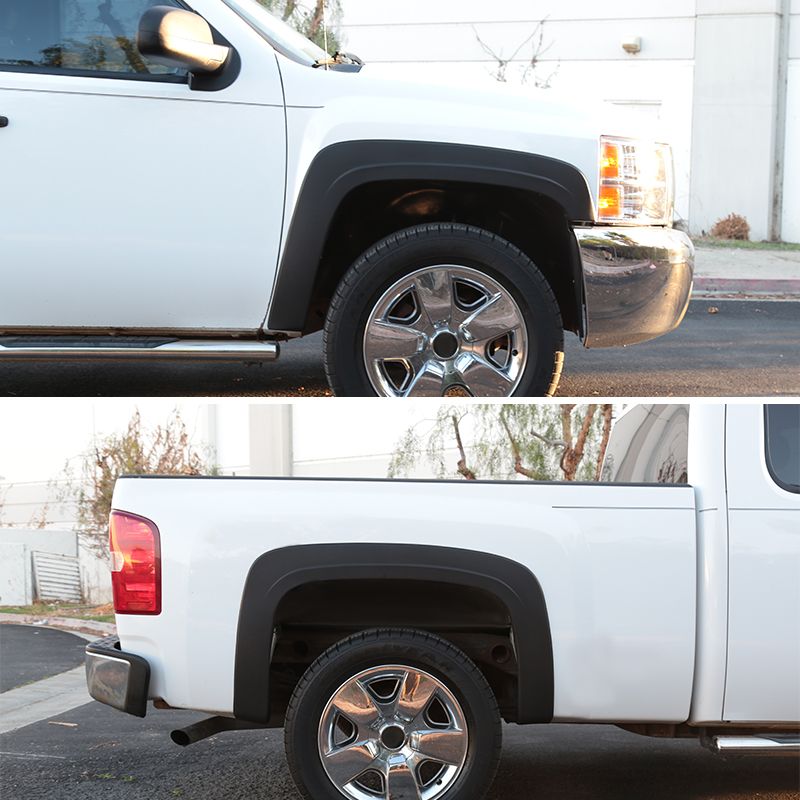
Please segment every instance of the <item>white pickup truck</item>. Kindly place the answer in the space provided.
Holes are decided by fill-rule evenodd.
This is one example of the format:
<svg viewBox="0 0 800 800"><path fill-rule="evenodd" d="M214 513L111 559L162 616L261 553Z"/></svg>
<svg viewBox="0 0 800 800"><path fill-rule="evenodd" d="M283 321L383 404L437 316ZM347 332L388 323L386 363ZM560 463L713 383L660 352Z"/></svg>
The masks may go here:
<svg viewBox="0 0 800 800"><path fill-rule="evenodd" d="M339 54L333 59L252 0L44 0L3 0L0 4L0 239L4 280L0 297L0 360L90 358L274 360L281 341L323 330L326 371L335 394L352 396L533 395L554 393L562 370L564 331L575 333L587 347L621 346L648 340L673 330L685 315L692 287L694 256L690 239L673 228L673 171L670 146L604 112L531 94L418 84L378 77L354 57Z"/></svg>
<svg viewBox="0 0 800 800"><path fill-rule="evenodd" d="M87 645L87 681L92 697L130 714L145 716L146 706L203 710L212 717L171 735L182 745L230 729L285 726L288 761L301 793L315 800L394 798L469 800L482 797L492 781L501 744L501 719L518 724L572 722L612 723L646 735L696 738L719 752L799 753L800 740L800 405L637 406L616 423L606 463L607 482L591 484L221 478L122 478L115 487L110 535L118 638Z"/></svg>

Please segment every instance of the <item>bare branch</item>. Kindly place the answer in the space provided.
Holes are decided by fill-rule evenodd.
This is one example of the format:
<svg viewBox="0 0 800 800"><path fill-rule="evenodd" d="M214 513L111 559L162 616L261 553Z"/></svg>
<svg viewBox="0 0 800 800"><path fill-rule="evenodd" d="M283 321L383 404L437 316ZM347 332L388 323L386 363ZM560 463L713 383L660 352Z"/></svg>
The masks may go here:
<svg viewBox="0 0 800 800"><path fill-rule="evenodd" d="M316 0L316 4L308 28L308 37L313 39L318 33L325 18L325 0Z"/></svg>
<svg viewBox="0 0 800 800"><path fill-rule="evenodd" d="M601 407L601 414L603 418L603 425L601 441L597 459L595 474L595 480L600 481L602 476L602 472L603 464L609 441L612 423L613 408L611 404L603 404Z"/></svg>
<svg viewBox="0 0 800 800"><path fill-rule="evenodd" d="M288 21L295 11L297 6L297 0L287 0L282 17L283 21Z"/></svg>
<svg viewBox="0 0 800 800"><path fill-rule="evenodd" d="M515 472L531 479L536 479L536 473L522 466L522 460L519 445L511 430L506 417L506 407L502 407L499 418L508 438L511 447L514 464L514 468Z"/></svg>
<svg viewBox="0 0 800 800"><path fill-rule="evenodd" d="M583 457L587 437L593 420L598 408L597 404L590 404L588 408L574 445L571 431L572 413L575 407L574 405L562 406L562 429L569 428L565 432L565 437L568 442L561 459L561 467L566 481L573 481Z"/></svg>
<svg viewBox="0 0 800 800"><path fill-rule="evenodd" d="M454 412L452 418L456 441L460 456L457 466L457 471L467 480L473 481L477 479L476 475L467 465L466 454L464 449L460 431L460 422L463 417L459 418Z"/></svg>
<svg viewBox="0 0 800 800"><path fill-rule="evenodd" d="M564 440L560 439L553 439L546 437L539 433L531 429L530 435L546 444L551 447L558 448L564 448L568 445Z"/></svg>

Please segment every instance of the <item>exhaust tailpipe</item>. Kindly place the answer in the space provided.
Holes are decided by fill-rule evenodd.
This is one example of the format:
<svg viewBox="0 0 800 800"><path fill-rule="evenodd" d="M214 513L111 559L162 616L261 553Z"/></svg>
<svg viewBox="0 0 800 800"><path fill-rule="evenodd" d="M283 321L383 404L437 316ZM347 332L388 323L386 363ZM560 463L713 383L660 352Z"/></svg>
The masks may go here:
<svg viewBox="0 0 800 800"><path fill-rule="evenodd" d="M200 721L181 729L172 730L170 737L174 743L182 747L186 747L216 734L228 731L257 729L267 727L260 724L218 716L214 716Z"/></svg>

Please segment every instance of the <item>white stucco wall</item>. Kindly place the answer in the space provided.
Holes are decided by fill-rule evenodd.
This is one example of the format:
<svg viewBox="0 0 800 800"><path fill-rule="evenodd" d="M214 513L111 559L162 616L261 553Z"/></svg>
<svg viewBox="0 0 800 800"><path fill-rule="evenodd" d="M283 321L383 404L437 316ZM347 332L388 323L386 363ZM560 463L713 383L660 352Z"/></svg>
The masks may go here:
<svg viewBox="0 0 800 800"><path fill-rule="evenodd" d="M684 218L688 214L694 43L695 0L650 0L646 3L624 0L602 5L590 0L572 0L568 3L551 0L501 0L492 4L481 0L438 0L434 3L417 0L389 4L370 0L342 0L343 14L342 30L346 47L366 60L374 70L387 74L401 74L425 80L449 80L491 83L495 62L483 51L475 33L499 56L508 58L544 19L544 52L536 72L543 80L552 75L551 91L580 100L622 105L652 121L658 121L662 136L673 143L676 163L677 212ZM509 82L519 82L521 69L531 54L530 45L523 48L508 73ZM620 43L629 37L641 37L643 50L636 56L626 54Z"/></svg>
<svg viewBox="0 0 800 800"><path fill-rule="evenodd" d="M782 236L787 241L800 242L800 0L793 0L789 39L789 51L786 123Z"/></svg>
<svg viewBox="0 0 800 800"><path fill-rule="evenodd" d="M593 0L498 0L492 4L481 0L410 0L392 4L371 0L342 0L344 46L367 60L371 69L388 74L400 73L429 80L491 81L492 59L481 48L475 32L497 53L507 58L534 29L538 20L546 19L544 42L550 48L543 54L537 74L552 77L552 90L579 99L606 101L624 105L660 123L663 135L673 143L676 163L676 209L697 234L710 228L716 220L732 212L743 214L750 220L753 239L768 238L774 182L777 105L777 48L783 0L619 0L601 5ZM800 242L800 80L800 0L792 0L782 238ZM622 50L622 39L641 37L642 52L632 57ZM531 52L526 46L518 55L519 67L509 69L509 80L517 80L521 63ZM695 144L692 158L693 120Z"/></svg>
<svg viewBox="0 0 800 800"><path fill-rule="evenodd" d="M32 584L29 549L23 544L16 542L0 540L0 605L29 605L32 601Z"/></svg>

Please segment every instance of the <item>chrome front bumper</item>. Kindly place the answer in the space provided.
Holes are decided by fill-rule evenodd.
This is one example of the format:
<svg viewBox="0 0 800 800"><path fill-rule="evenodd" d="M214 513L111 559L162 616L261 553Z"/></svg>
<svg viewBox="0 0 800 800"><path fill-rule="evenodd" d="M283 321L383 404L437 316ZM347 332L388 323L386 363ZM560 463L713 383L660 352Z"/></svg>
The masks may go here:
<svg viewBox="0 0 800 800"><path fill-rule="evenodd" d="M690 239L681 232L666 228L636 227L592 227L575 229L583 267L585 299L584 345L588 348L624 346L654 339L677 328L686 313L691 295L694 269L694 249Z"/></svg>
<svg viewBox="0 0 800 800"><path fill-rule="evenodd" d="M150 669L148 662L141 657L123 652L117 637L109 637L89 643L86 647L85 666L88 692L94 699L124 712L141 717L145 716L149 689Z"/></svg>

